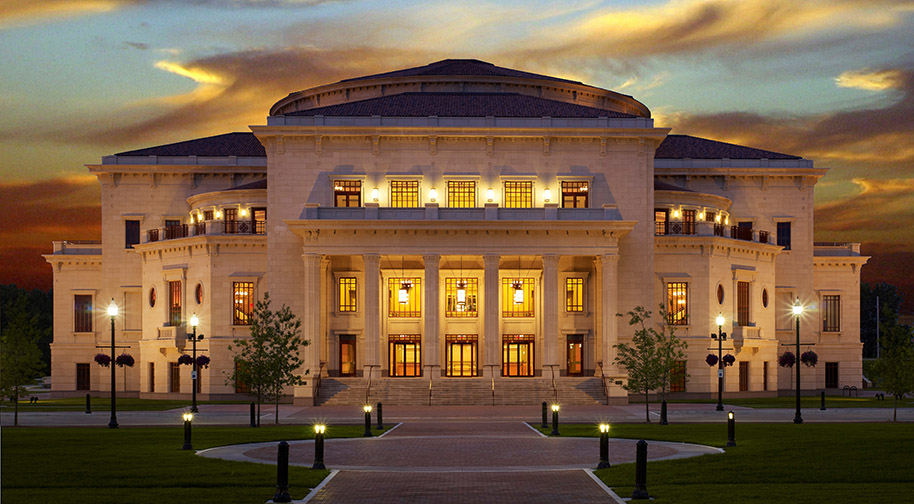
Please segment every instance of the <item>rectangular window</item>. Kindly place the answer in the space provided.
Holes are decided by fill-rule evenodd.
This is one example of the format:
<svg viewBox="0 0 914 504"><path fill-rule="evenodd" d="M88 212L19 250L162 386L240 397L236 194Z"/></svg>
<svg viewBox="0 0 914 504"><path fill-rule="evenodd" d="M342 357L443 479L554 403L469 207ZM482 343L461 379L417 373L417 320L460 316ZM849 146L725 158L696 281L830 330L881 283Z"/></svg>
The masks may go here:
<svg viewBox="0 0 914 504"><path fill-rule="evenodd" d="M86 363L76 363L76 390L90 390L90 364Z"/></svg>
<svg viewBox="0 0 914 504"><path fill-rule="evenodd" d="M584 279L571 277L566 279L566 284L565 288L566 294L566 312L584 312L584 301L583 297L584 293Z"/></svg>
<svg viewBox="0 0 914 504"><path fill-rule="evenodd" d="M421 279L417 277L413 278L395 278L391 277L389 280L389 317L421 317Z"/></svg>
<svg viewBox="0 0 914 504"><path fill-rule="evenodd" d="M503 278L502 283L503 317L534 317L534 278Z"/></svg>
<svg viewBox="0 0 914 504"><path fill-rule="evenodd" d="M825 388L838 388L839 384L839 362L825 362Z"/></svg>
<svg viewBox="0 0 914 504"><path fill-rule="evenodd" d="M74 295L74 332L93 332L93 320L92 295Z"/></svg>
<svg viewBox="0 0 914 504"><path fill-rule="evenodd" d="M225 233L234 234L239 232L238 226L237 215L237 208L225 208L224 213Z"/></svg>
<svg viewBox="0 0 914 504"><path fill-rule="evenodd" d="M180 383L181 379L180 376L180 364L176 362L169 362L169 392L174 393L180 393L181 389Z"/></svg>
<svg viewBox="0 0 914 504"><path fill-rule="evenodd" d="M338 293L339 299L338 312L353 312L357 311L357 278L353 277L341 277L339 280L339 289Z"/></svg>
<svg viewBox="0 0 914 504"><path fill-rule="evenodd" d="M750 378L749 371L749 361L739 361L739 391L748 391Z"/></svg>
<svg viewBox="0 0 914 504"><path fill-rule="evenodd" d="M206 221L210 221L214 219L214 211L212 210L205 210L204 213L204 220Z"/></svg>
<svg viewBox="0 0 914 504"><path fill-rule="evenodd" d="M683 210L683 229L682 234L685 234L689 235L696 234L696 210Z"/></svg>
<svg viewBox="0 0 914 504"><path fill-rule="evenodd" d="M705 214L705 221L708 222L714 222L716 217L716 212L706 211Z"/></svg>
<svg viewBox="0 0 914 504"><path fill-rule="evenodd" d="M476 317L478 314L477 308L478 288L478 278L445 278L446 298L446 317Z"/></svg>
<svg viewBox="0 0 914 504"><path fill-rule="evenodd" d="M169 312L169 326L177 326L181 325L182 319L182 281L168 281L169 291L169 302L168 306Z"/></svg>
<svg viewBox="0 0 914 504"><path fill-rule="evenodd" d="M655 235L664 235L668 234L668 210L664 209L655 209Z"/></svg>
<svg viewBox="0 0 914 504"><path fill-rule="evenodd" d="M233 325L250 325L254 306L254 282L233 282Z"/></svg>
<svg viewBox="0 0 914 504"><path fill-rule="evenodd" d="M140 243L140 220L125 220L125 248L131 249L135 245Z"/></svg>
<svg viewBox="0 0 914 504"><path fill-rule="evenodd" d="M155 363L151 361L148 365L148 390L151 394L155 392Z"/></svg>
<svg viewBox="0 0 914 504"><path fill-rule="evenodd" d="M823 314L823 332L840 332L840 295L825 295L823 298L823 305L824 309Z"/></svg>
<svg viewBox="0 0 914 504"><path fill-rule="evenodd" d="M753 223L749 221L745 221L743 222L739 222L737 226L737 238L743 240L752 241L753 235Z"/></svg>
<svg viewBox="0 0 914 504"><path fill-rule="evenodd" d="M686 360L678 360L673 363L672 369L670 371L670 392L686 392Z"/></svg>
<svg viewBox="0 0 914 504"><path fill-rule="evenodd" d="M750 282L737 282L737 324L740 326L748 326L750 317L749 302L750 304Z"/></svg>
<svg viewBox="0 0 914 504"><path fill-rule="evenodd" d="M791 250L791 222L777 222L777 245L784 247L784 250Z"/></svg>
<svg viewBox="0 0 914 504"><path fill-rule="evenodd" d="M409 181L390 181L390 206L396 208L406 208L419 207L419 182L415 180Z"/></svg>
<svg viewBox="0 0 914 504"><path fill-rule="evenodd" d="M447 199L448 207L453 208L471 208L476 207L476 181L447 181Z"/></svg>
<svg viewBox="0 0 914 504"><path fill-rule="evenodd" d="M267 208L253 208L252 211L253 229L255 234L266 234L267 216Z"/></svg>
<svg viewBox="0 0 914 504"><path fill-rule="evenodd" d="M667 282L667 300L669 323L673 325L689 325L688 302L688 283L684 282Z"/></svg>
<svg viewBox="0 0 914 504"><path fill-rule="evenodd" d="M165 221L165 227L168 228L179 226L181 223L179 220L167 219Z"/></svg>
<svg viewBox="0 0 914 504"><path fill-rule="evenodd" d="M562 208L588 208L589 182L583 181L561 181L562 197Z"/></svg>
<svg viewBox="0 0 914 504"><path fill-rule="evenodd" d="M393 377L414 377L421 376L421 335L389 335L389 354L390 360L389 375Z"/></svg>
<svg viewBox="0 0 914 504"><path fill-rule="evenodd" d="M336 180L334 183L334 199L336 207L361 207L361 180Z"/></svg>
<svg viewBox="0 0 914 504"><path fill-rule="evenodd" d="M504 190L505 194L504 201L505 208L532 208L533 204L533 181L506 181L504 184Z"/></svg>

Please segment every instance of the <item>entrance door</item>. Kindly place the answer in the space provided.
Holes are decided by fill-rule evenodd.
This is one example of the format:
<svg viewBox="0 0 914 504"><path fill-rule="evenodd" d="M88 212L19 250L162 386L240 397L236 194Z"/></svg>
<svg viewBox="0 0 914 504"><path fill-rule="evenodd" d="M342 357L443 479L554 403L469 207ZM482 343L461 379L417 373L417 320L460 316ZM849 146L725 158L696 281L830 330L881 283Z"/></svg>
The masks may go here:
<svg viewBox="0 0 914 504"><path fill-rule="evenodd" d="M739 364L739 391L749 391L749 361L740 361Z"/></svg>
<svg viewBox="0 0 914 504"><path fill-rule="evenodd" d="M533 335L504 335L503 340L503 365L502 376L533 376L534 346Z"/></svg>
<svg viewBox="0 0 914 504"><path fill-rule="evenodd" d="M447 355L447 367L446 372L447 376L456 377L471 377L476 376L477 345L478 335L446 335Z"/></svg>
<svg viewBox="0 0 914 504"><path fill-rule="evenodd" d="M339 335L339 352L340 360L339 364L340 376L356 376L356 346L355 335Z"/></svg>
<svg viewBox="0 0 914 504"><path fill-rule="evenodd" d="M567 335L567 364L566 368L568 376L583 376L583 335Z"/></svg>
<svg viewBox="0 0 914 504"><path fill-rule="evenodd" d="M395 377L414 377L421 376L421 335L390 335L389 342L390 367L389 372L390 376Z"/></svg>

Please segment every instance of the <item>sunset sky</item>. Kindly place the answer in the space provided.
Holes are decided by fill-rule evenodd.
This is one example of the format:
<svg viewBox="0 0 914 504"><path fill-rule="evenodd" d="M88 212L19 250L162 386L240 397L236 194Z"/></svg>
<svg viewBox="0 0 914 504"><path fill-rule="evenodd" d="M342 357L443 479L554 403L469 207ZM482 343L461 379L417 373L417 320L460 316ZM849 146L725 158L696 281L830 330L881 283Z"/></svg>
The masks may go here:
<svg viewBox="0 0 914 504"><path fill-rule="evenodd" d="M572 79L634 96L652 110L656 126L673 128L672 133L689 134L802 156L831 171L816 186L816 241L863 242L863 253L873 257L863 269L863 280L892 282L904 290L906 313L914 308L914 0L680 0L427 2L407 1L235 0L0 0L0 199L14 208L0 227L0 282L46 289L51 286L51 268L41 257L56 239L97 239L100 234L100 186L83 165L100 162L102 156L137 148L247 129L247 125L264 124L270 105L290 92L351 77L421 65L447 58L476 58L501 66Z"/></svg>

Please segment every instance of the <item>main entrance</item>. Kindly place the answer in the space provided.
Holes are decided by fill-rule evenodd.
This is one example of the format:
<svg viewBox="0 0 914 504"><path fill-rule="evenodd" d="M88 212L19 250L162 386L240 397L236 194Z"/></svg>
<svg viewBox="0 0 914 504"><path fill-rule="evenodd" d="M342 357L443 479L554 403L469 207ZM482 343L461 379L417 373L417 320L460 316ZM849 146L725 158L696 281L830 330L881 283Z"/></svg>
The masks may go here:
<svg viewBox="0 0 914 504"><path fill-rule="evenodd" d="M568 376L583 376L583 335L567 335L567 347L566 356L567 354L566 371Z"/></svg>
<svg viewBox="0 0 914 504"><path fill-rule="evenodd" d="M503 355L502 376L533 376L534 354L534 335L503 335Z"/></svg>
<svg viewBox="0 0 914 504"><path fill-rule="evenodd" d="M476 365L477 359L478 335L452 335L446 335L447 366L446 371L446 375L450 377L470 377L477 376Z"/></svg>
<svg viewBox="0 0 914 504"><path fill-rule="evenodd" d="M355 335L348 335L344 334L339 336L339 349L340 363L339 361L340 376L355 376L356 372L356 346Z"/></svg>
<svg viewBox="0 0 914 504"><path fill-rule="evenodd" d="M414 377L421 376L421 335L389 335L389 350L390 362L389 375L395 377Z"/></svg>

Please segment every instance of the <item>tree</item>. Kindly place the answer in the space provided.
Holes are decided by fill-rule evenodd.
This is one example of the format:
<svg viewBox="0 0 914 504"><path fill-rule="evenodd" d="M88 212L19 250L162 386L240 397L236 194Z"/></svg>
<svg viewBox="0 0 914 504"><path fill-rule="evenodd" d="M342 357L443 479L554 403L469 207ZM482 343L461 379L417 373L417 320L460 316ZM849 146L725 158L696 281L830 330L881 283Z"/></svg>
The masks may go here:
<svg viewBox="0 0 914 504"><path fill-rule="evenodd" d="M894 406L893 421L897 421L897 406L898 398L914 392L914 347L909 343L905 345L897 345L887 348L876 362L874 368L881 389L894 396Z"/></svg>
<svg viewBox="0 0 914 504"><path fill-rule="evenodd" d="M53 297L51 291L29 290L9 284L0 286L0 314L10 313L14 306L19 300L22 295L27 301L25 307L33 325L37 330L37 337L36 342L39 347L43 364L43 375L50 374L50 345L53 335ZM0 331L5 330L9 317L4 316L0 318Z"/></svg>
<svg viewBox="0 0 914 504"><path fill-rule="evenodd" d="M671 372L675 361L684 359L684 350L687 346L686 342L675 337L675 328L669 323L666 309L661 304L660 313L663 321L659 331L646 325L652 313L639 306L628 312L629 326L639 325L640 329L636 330L631 344L623 343L615 345L617 352L615 362L625 368L628 374L628 379L624 387L628 392L643 394L645 399L646 421L650 423L648 398L651 391L660 389L661 399L665 396ZM622 317L623 313L616 316Z"/></svg>
<svg viewBox="0 0 914 504"><path fill-rule="evenodd" d="M897 324L900 310L903 299L896 286L884 282L871 285L866 283L861 283L861 307L860 311L861 323L861 340L864 344L863 356L874 359L877 355L877 341L881 338L877 337L877 312L876 299L879 298L879 330L882 339L881 343L884 348L886 344L884 339L888 331L889 335Z"/></svg>
<svg viewBox="0 0 914 504"><path fill-rule="evenodd" d="M250 338L236 339L228 350L236 352L235 357L236 365L228 380L236 384L243 383L248 387L249 394L256 397L259 422L261 404L265 400L273 400L275 404L275 423L278 423L278 407L285 387L303 384L302 377L296 373L304 362L300 355L300 348L310 343L301 336L301 322L285 304L276 313L269 308L271 303L268 292L262 301L257 302L253 311Z"/></svg>
<svg viewBox="0 0 914 504"><path fill-rule="evenodd" d="M38 343L42 331L37 322L38 315L29 311L27 293L20 293L14 303L7 306L4 312L6 323L0 336L0 389L4 397L9 397L14 403L14 426L18 426L18 400L26 395L26 386L34 384L43 372L44 368Z"/></svg>

